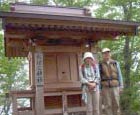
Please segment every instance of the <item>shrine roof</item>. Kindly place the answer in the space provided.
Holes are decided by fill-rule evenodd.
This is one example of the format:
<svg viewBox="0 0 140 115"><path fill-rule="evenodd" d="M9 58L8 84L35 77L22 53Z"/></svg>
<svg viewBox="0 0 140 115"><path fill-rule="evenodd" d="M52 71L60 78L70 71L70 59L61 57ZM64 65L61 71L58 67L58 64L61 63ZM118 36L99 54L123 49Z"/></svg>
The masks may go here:
<svg viewBox="0 0 140 115"><path fill-rule="evenodd" d="M31 44L35 44L39 46L62 45L68 46L73 45L79 46L85 42L87 40L91 42L96 42L100 40L113 39L118 36L133 36L138 34L138 27L140 26L140 22L125 21L117 20L103 19L93 18L90 14L89 10L84 8L70 8L66 7L50 6L39 6L35 5L19 4L12 4L11 7L11 11L7 12L0 11L0 18L2 18L3 23L2 21L4 32L5 46L6 56L11 57L27 57L28 52L32 49L30 49L31 42L35 42Z"/></svg>
<svg viewBox="0 0 140 115"><path fill-rule="evenodd" d="M51 6L47 6L32 5L20 3L16 4L15 2L15 4L11 4L10 10L9 12L5 12L1 11L0 13L0 17L3 18L21 18L40 19L60 20L66 21L64 20L75 21L79 21L85 23L83 22L98 23L117 24L129 26L139 26L140 24L140 22L127 21L117 20L104 19L94 18L91 16L91 12L86 8L77 8L69 7Z"/></svg>
<svg viewBox="0 0 140 115"><path fill-rule="evenodd" d="M116 20L104 19L94 18L90 16L73 16L63 15L47 14L42 14L28 13L12 12L6 12L0 11L0 18L21 18L25 19L23 18L27 19L25 18L36 19L45 19L54 20L73 21L79 21L84 23L85 22L96 23L111 24L117 24L129 26L140 26L140 22L128 21Z"/></svg>

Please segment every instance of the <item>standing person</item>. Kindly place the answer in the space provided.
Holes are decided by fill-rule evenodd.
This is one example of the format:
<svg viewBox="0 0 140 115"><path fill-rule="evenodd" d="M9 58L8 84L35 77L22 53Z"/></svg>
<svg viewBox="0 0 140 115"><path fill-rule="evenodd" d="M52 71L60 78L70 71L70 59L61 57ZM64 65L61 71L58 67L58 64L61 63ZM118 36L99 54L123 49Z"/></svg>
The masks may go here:
<svg viewBox="0 0 140 115"><path fill-rule="evenodd" d="M105 111L106 115L120 115L120 104L119 106L120 92L121 92L123 88L123 84L122 75L120 69L119 63L115 60L111 59L111 52L109 48L104 48L102 51L102 55L103 59L100 63L99 65L100 69L101 82L101 86L102 90L101 89L102 94L101 92L103 98L103 102L105 109Z"/></svg>
<svg viewBox="0 0 140 115"><path fill-rule="evenodd" d="M87 110L87 114L85 115L100 115L99 110L99 100L100 96L99 89L99 80L100 82L99 68L97 63L94 58L92 53L90 52L85 52L83 58L83 63L80 67L80 75L82 86L83 93L82 97L83 95L84 101L86 102Z"/></svg>

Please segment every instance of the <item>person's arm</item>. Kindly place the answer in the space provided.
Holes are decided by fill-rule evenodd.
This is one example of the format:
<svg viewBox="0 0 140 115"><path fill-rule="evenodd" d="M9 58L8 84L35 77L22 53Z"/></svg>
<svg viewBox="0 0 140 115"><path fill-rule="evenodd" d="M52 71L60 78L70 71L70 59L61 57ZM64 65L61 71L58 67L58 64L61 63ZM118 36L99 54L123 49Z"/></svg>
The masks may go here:
<svg viewBox="0 0 140 115"><path fill-rule="evenodd" d="M82 67L80 67L79 70L80 80L82 84L86 84L89 88L90 89L91 89L95 88L97 83L96 84L97 81L94 83L87 82L89 81L85 78L84 77Z"/></svg>
<svg viewBox="0 0 140 115"><path fill-rule="evenodd" d="M100 73L99 68L99 64L97 64L96 67L96 74L95 81L98 85L100 82Z"/></svg>
<svg viewBox="0 0 140 115"><path fill-rule="evenodd" d="M84 78L83 73L82 67L80 65L79 70L79 72L80 80L82 84L88 84L88 83L87 79Z"/></svg>
<svg viewBox="0 0 140 115"><path fill-rule="evenodd" d="M117 66L118 74L119 84L120 88L124 89L122 88L124 88L123 79L121 71L120 66L118 62L116 62Z"/></svg>

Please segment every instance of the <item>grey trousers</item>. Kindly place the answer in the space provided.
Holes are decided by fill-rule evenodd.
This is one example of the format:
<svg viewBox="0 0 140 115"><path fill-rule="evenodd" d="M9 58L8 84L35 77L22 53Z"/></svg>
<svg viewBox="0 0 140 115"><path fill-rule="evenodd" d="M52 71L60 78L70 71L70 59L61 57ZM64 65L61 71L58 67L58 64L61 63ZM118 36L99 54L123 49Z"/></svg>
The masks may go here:
<svg viewBox="0 0 140 115"><path fill-rule="evenodd" d="M120 107L119 102L120 100L119 87L115 87L111 88L103 87L101 92L102 96L101 95L103 104L104 105L105 115L120 115Z"/></svg>
<svg viewBox="0 0 140 115"><path fill-rule="evenodd" d="M100 115L99 109L100 111L99 104L100 92L98 91L93 91L91 92L87 92L87 111L86 115Z"/></svg>

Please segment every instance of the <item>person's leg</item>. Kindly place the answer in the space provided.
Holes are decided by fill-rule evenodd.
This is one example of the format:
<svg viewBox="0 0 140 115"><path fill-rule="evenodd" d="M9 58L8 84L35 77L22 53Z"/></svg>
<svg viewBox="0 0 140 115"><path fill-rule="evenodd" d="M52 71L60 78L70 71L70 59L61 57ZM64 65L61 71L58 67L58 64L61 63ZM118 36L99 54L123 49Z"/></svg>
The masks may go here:
<svg viewBox="0 0 140 115"><path fill-rule="evenodd" d="M100 101L99 103L100 96L100 92L98 91L94 91L93 94L93 100L92 98L93 106L93 115L100 115Z"/></svg>
<svg viewBox="0 0 140 115"><path fill-rule="evenodd" d="M87 110L86 115L93 115L92 111L93 113L92 104L92 94L89 92L87 92L87 103L86 107L87 105Z"/></svg>
<svg viewBox="0 0 140 115"><path fill-rule="evenodd" d="M99 104L100 110L100 115L102 115L104 112L104 105L102 97L102 91L100 91L100 97L99 102L100 106Z"/></svg>
<svg viewBox="0 0 140 115"><path fill-rule="evenodd" d="M112 109L112 105L111 94L111 88L102 88L102 99L104 103L105 111L105 115L113 115Z"/></svg>
<svg viewBox="0 0 140 115"><path fill-rule="evenodd" d="M113 88L112 89L112 96L113 110L113 115L120 115L120 104L119 103L120 99L119 88L117 87Z"/></svg>

